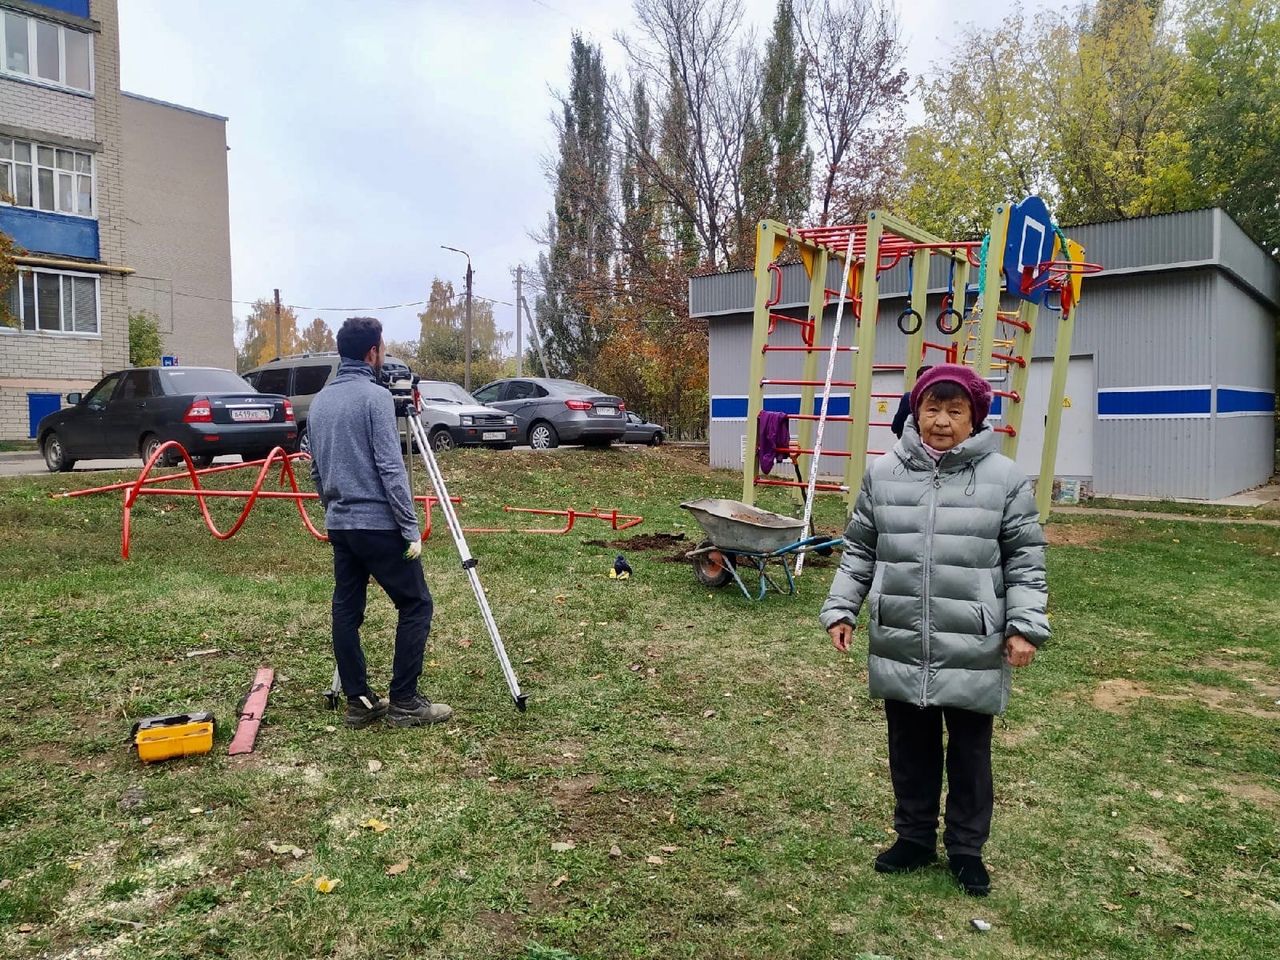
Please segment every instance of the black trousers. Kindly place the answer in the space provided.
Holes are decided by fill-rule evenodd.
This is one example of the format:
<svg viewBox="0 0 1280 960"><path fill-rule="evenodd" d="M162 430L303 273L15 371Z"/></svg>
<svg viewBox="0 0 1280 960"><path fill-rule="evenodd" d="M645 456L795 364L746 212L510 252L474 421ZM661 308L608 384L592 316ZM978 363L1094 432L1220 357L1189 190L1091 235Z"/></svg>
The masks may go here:
<svg viewBox="0 0 1280 960"><path fill-rule="evenodd" d="M948 736L945 759L948 786L943 843L948 854L979 855L989 836L993 805L991 760L992 716L952 707L920 707L899 701L885 700L890 766L896 802L894 824L899 837L935 849L944 763L943 734L944 718Z"/></svg>
<svg viewBox="0 0 1280 960"><path fill-rule="evenodd" d="M433 613L433 602L426 584L420 560L404 559L405 543L401 534L394 530L329 530L328 534L333 551L335 583L332 604L333 649L344 692L348 698L370 694L365 659L358 630L364 622L369 578L373 578L393 602L398 612L390 698L394 701L409 700L416 694Z"/></svg>

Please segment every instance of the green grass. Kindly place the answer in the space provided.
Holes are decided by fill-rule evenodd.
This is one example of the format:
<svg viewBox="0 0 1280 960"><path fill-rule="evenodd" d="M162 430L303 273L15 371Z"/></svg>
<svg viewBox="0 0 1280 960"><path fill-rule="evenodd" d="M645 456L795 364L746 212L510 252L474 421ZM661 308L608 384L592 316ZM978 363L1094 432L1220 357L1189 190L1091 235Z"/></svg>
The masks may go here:
<svg viewBox="0 0 1280 960"><path fill-rule="evenodd" d="M583 541L663 532L695 534L680 500L736 493L738 477L706 470L690 454L648 450L545 455L456 452L442 461L470 526L506 524L500 505L615 507L645 515L644 525L620 535L585 520L568 536L473 536L481 574L531 704L526 715L514 711L442 522L423 553L437 606L424 690L458 710L445 729L346 731L319 698L329 679L329 557L284 503L261 504L235 539L214 541L187 500L148 498L135 510L133 560L119 560L120 497L51 501L48 492L117 478L101 474L0 480L0 643L7 680L0 694L0 956L214 957L809 958L874 954L901 958L1264 957L1280 952L1280 790L1275 736L1280 708L1280 531L1268 528L1112 518L1058 518L1049 526L1054 641L1016 681L1011 711L997 723L995 828L988 851L995 891L986 902L962 897L942 869L889 879L871 871L873 853L889 841L892 805L882 709L865 695L865 655L836 656L814 618L835 562L809 567L797 595L750 604L734 591L698 588L687 565L661 562L677 550L624 550L637 573L624 583L606 577L616 550ZM210 708L221 722L214 754L144 768L128 745L131 724L142 715ZM274 665L278 679L254 757L225 757L237 706L259 664ZM395 610L374 591L364 632L373 675L385 689ZM836 529L841 505L824 499L818 526ZM342 881L328 896L313 887L322 875ZM235 512L224 502L214 512L225 527Z"/></svg>
<svg viewBox="0 0 1280 960"><path fill-rule="evenodd" d="M0 452L33 452L39 450L38 446L34 440L0 440Z"/></svg>
<svg viewBox="0 0 1280 960"><path fill-rule="evenodd" d="M1207 503L1173 501L1169 500L1135 500L1112 498L1094 498L1080 505L1089 508L1123 510L1138 513L1164 513L1225 519L1280 519L1280 503L1270 503L1254 507L1231 506Z"/></svg>

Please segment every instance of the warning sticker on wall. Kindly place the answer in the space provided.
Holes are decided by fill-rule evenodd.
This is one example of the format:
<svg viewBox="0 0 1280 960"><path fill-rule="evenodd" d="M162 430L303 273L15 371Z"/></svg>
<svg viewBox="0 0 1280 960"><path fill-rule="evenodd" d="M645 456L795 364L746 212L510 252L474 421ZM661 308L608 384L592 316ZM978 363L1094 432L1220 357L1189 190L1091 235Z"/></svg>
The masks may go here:
<svg viewBox="0 0 1280 960"><path fill-rule="evenodd" d="M1072 408L1072 399L1068 396L1064 396L1063 401L1063 408Z"/></svg>
<svg viewBox="0 0 1280 960"><path fill-rule="evenodd" d="M883 400L877 401L877 411L880 413L888 413L888 404Z"/></svg>

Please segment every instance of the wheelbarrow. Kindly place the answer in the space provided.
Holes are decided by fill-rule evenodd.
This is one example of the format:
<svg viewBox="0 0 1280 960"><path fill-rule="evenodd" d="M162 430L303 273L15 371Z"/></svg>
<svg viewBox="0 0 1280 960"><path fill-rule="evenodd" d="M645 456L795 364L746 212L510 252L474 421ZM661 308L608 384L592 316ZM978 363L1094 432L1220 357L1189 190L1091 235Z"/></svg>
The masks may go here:
<svg viewBox="0 0 1280 960"><path fill-rule="evenodd" d="M718 589L733 580L747 599L762 600L771 587L780 594L795 594L793 567L794 557L803 552L817 551L827 555L835 548L843 545L843 539L820 535L803 537L804 521L763 510L738 501L713 498L705 498L681 504L697 521L707 538L685 555L692 563L696 579L704 586ZM740 570L755 570L757 585L754 597L741 576ZM775 567L781 567L785 580L785 589L770 573Z"/></svg>

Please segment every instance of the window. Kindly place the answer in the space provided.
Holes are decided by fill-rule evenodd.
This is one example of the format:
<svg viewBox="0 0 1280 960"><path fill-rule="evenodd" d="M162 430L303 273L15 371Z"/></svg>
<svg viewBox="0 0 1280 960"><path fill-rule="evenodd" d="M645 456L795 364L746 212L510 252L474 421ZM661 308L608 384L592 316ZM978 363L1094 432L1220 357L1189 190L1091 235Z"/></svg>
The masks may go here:
<svg viewBox="0 0 1280 960"><path fill-rule="evenodd" d="M27 332L94 334L99 332L98 309L98 282L97 277L40 270L22 270L9 293L7 307L17 322L17 329ZM0 324L0 330L7 329Z"/></svg>
<svg viewBox="0 0 1280 960"><path fill-rule="evenodd" d="M126 374L123 386L115 400L136 400L150 398L159 395L156 387L154 371L140 369L130 371Z"/></svg>
<svg viewBox="0 0 1280 960"><path fill-rule="evenodd" d="M192 368L171 367L160 370L161 381L168 396L216 393L245 393L251 390L243 378L228 370L217 368Z"/></svg>
<svg viewBox="0 0 1280 960"><path fill-rule="evenodd" d="M93 158L91 154L65 148L0 138L0 191L8 195L17 206L88 217L93 217Z"/></svg>
<svg viewBox="0 0 1280 960"><path fill-rule="evenodd" d="M0 19L0 30L4 33L2 45L4 55L0 65L4 72L31 78L44 83L92 93L93 75L92 36L88 33L48 21L37 19L23 14L6 11Z"/></svg>
<svg viewBox="0 0 1280 960"><path fill-rule="evenodd" d="M328 381L333 368L329 365L311 365L296 368L294 378L294 395L308 396L318 393Z"/></svg>
<svg viewBox="0 0 1280 960"><path fill-rule="evenodd" d="M289 395L289 367L264 370L259 372L255 386L260 393L271 394Z"/></svg>
<svg viewBox="0 0 1280 960"><path fill-rule="evenodd" d="M519 400L533 398L545 395L545 391L540 390L538 386L528 381L515 381L511 382L506 395L506 400Z"/></svg>
<svg viewBox="0 0 1280 960"><path fill-rule="evenodd" d="M124 373L115 373L101 380L86 397L81 400L83 404L105 406L123 377Z"/></svg>
<svg viewBox="0 0 1280 960"><path fill-rule="evenodd" d="M483 404L489 404L498 401L501 392L504 385L501 381L487 386L477 391L474 395L477 400Z"/></svg>

